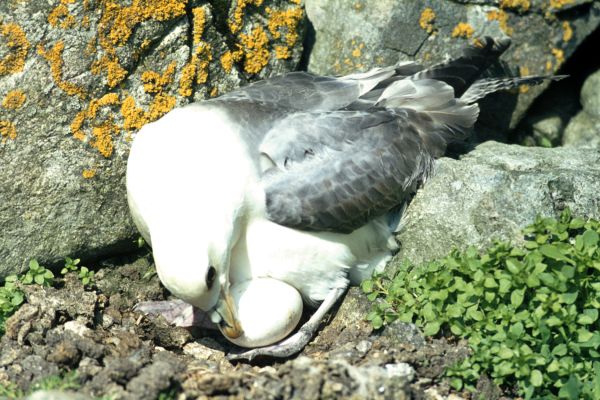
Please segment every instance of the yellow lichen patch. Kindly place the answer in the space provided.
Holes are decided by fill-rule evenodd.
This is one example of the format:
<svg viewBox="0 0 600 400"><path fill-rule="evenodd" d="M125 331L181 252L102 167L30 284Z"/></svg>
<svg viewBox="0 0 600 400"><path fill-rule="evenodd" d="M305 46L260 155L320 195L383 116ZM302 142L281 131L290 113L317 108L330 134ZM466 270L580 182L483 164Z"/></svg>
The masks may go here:
<svg viewBox="0 0 600 400"><path fill-rule="evenodd" d="M564 51L562 49L554 48L551 50L556 60L556 65L559 66L565 61L564 55Z"/></svg>
<svg viewBox="0 0 600 400"><path fill-rule="evenodd" d="M206 14L203 8L199 7L193 9L194 22L193 27L193 43L194 47L192 56L188 63L183 68L179 83L179 91L180 95L187 97L191 96L193 92L192 90L194 83L199 84L207 83L208 78L208 71L209 65L212 60L212 47L206 42L202 40L206 22Z"/></svg>
<svg viewBox="0 0 600 400"><path fill-rule="evenodd" d="M99 0L103 7L102 16L100 20L98 28L101 46L106 49L122 45L127 42L132 33L134 28L140 23L152 19L159 21L166 21L184 15L186 2L185 0L132 0L131 4L126 6L119 4L123 2L116 0Z"/></svg>
<svg viewBox="0 0 600 400"><path fill-rule="evenodd" d="M553 69L553 65L552 61L548 60L547 59L545 67L548 72L552 71Z"/></svg>
<svg viewBox="0 0 600 400"><path fill-rule="evenodd" d="M110 88L113 88L123 81L127 75L127 71L121 66L118 60L115 56L109 55L104 55L98 60L93 63L91 68L91 72L95 75L100 75L103 71L106 72L107 84Z"/></svg>
<svg viewBox="0 0 600 400"><path fill-rule="evenodd" d="M269 16L267 24L269 31L274 39L280 39L282 32L285 36L286 45L290 48L294 46L298 39L297 27L303 16L303 9L298 7L278 11L267 7L266 11ZM281 49L276 51L276 58L288 58L292 52Z"/></svg>
<svg viewBox="0 0 600 400"><path fill-rule="evenodd" d="M60 4L55 7L49 14L47 19L49 24L54 27L59 27L63 29L68 29L73 27L76 23L75 17L69 12L67 5L74 3L74 0L61 0Z"/></svg>
<svg viewBox="0 0 600 400"><path fill-rule="evenodd" d="M218 96L218 89L217 87L213 87L210 92L210 97L212 97L213 98Z"/></svg>
<svg viewBox="0 0 600 400"><path fill-rule="evenodd" d="M47 50L40 44L37 49L38 54L39 54L46 59L50 66L52 76L57 86L66 93L71 96L76 95L83 99L85 96L84 89L70 82L62 79L62 72L64 64L62 57L64 49L64 42L58 41L51 50Z"/></svg>
<svg viewBox="0 0 600 400"><path fill-rule="evenodd" d="M526 66L520 66L519 69L521 78L522 77L529 76L530 74L529 68ZM529 85L520 85L519 88L520 93L525 93L529 91Z"/></svg>
<svg viewBox="0 0 600 400"><path fill-rule="evenodd" d="M82 172L82 174L83 178L88 179L94 178L96 174L96 170L94 169L84 169Z"/></svg>
<svg viewBox="0 0 600 400"><path fill-rule="evenodd" d="M470 38L474 35L474 30L470 24L462 22L459 22L454 28L451 35L454 38L458 37L465 38Z"/></svg>
<svg viewBox="0 0 600 400"><path fill-rule="evenodd" d="M122 102L120 111L124 119L123 128L127 130L134 130L142 128L146 124L156 120L174 108L176 103L175 97L162 93L157 94L152 103L148 112L137 106L133 97L129 96Z"/></svg>
<svg viewBox="0 0 600 400"><path fill-rule="evenodd" d="M76 115L71 124L71 131L74 137L80 140L85 140L86 136L84 129L86 122L91 128L92 137L90 144L100 152L104 157L108 158L112 155L113 149L113 136L117 135L121 129L114 120L112 112L106 114L108 115L100 115L100 110L106 107L116 106L120 104L119 96L115 93L109 93L99 99L95 99L90 102L86 110L81 111Z"/></svg>
<svg viewBox="0 0 600 400"><path fill-rule="evenodd" d="M242 50L240 49L239 49L235 51L227 51L220 57L221 64L224 70L228 73L232 70L233 64L234 62L238 62L242 59L244 54Z"/></svg>
<svg viewBox="0 0 600 400"><path fill-rule="evenodd" d="M425 8L422 12L419 19L419 26L428 33L433 33L435 30L433 23L435 20L436 16L434 12L431 8Z"/></svg>
<svg viewBox="0 0 600 400"><path fill-rule="evenodd" d="M26 100L26 95L22 90L18 90L9 91L1 103L3 107L10 110L14 110L18 109L22 107Z"/></svg>
<svg viewBox="0 0 600 400"><path fill-rule="evenodd" d="M245 8L249 5L253 5L258 6L262 5L263 0L237 0L236 7L233 13L232 20L229 21L229 27L231 32L234 33L238 32L241 28L243 23L243 17Z"/></svg>
<svg viewBox="0 0 600 400"><path fill-rule="evenodd" d="M10 74L21 72L23 69L25 64L25 60L29 50L30 45L22 28L18 25L14 23L3 24L0 20L0 35L5 38L5 42L9 49L8 54L1 59L0 60L0 76Z"/></svg>
<svg viewBox="0 0 600 400"><path fill-rule="evenodd" d="M499 25L503 32L509 35L513 35L513 30L508 24L508 14L502 10L492 10L487 13L487 18L489 22L494 20L498 21Z"/></svg>
<svg viewBox="0 0 600 400"><path fill-rule="evenodd" d="M567 5L574 3L574 0L550 0L549 3L551 8L556 9L560 9Z"/></svg>
<svg viewBox="0 0 600 400"><path fill-rule="evenodd" d="M145 92L153 94L157 93L162 92L165 87L172 83L177 63L176 61L172 61L167 67L162 75L154 71L146 71L142 74L141 79L144 84L144 88Z"/></svg>
<svg viewBox="0 0 600 400"><path fill-rule="evenodd" d="M275 57L278 59L288 59L290 58L292 53L291 54L290 48L286 46L276 45L274 49L275 51Z"/></svg>
<svg viewBox="0 0 600 400"><path fill-rule="evenodd" d="M500 8L516 10L520 12L525 12L529 10L531 6L531 4L529 0L500 0L500 5L499 3Z"/></svg>
<svg viewBox="0 0 600 400"><path fill-rule="evenodd" d="M244 65L244 70L249 73L259 73L268 63L270 55L267 46L269 41L266 33L262 27L256 27L249 35L241 34L240 37L245 54Z"/></svg>
<svg viewBox="0 0 600 400"><path fill-rule="evenodd" d="M354 58L359 58L362 54L362 50L365 46L364 42L363 44L362 42L361 44L353 49L352 53L351 53Z"/></svg>
<svg viewBox="0 0 600 400"><path fill-rule="evenodd" d="M563 31L562 41L567 42L571 40L573 36L573 30L571 26L568 21L563 21L562 25Z"/></svg>
<svg viewBox="0 0 600 400"><path fill-rule="evenodd" d="M3 143L8 139L15 139L17 136L17 132L15 127L13 123L9 121L4 120L0 120L0 135L2 138Z"/></svg>

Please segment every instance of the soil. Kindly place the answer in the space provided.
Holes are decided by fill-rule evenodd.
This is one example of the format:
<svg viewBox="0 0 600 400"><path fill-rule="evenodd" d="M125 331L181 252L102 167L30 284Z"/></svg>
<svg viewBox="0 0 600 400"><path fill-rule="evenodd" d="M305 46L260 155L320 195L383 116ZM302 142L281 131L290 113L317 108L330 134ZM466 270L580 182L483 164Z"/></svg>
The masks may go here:
<svg viewBox="0 0 600 400"><path fill-rule="evenodd" d="M226 354L242 350L225 340L218 331L197 328L189 329L170 326L160 317L145 316L132 310L136 302L167 299L169 294L159 283L149 254L134 257L109 260L97 265L94 284L86 289L74 273L68 274L53 287L25 286L26 302L6 323L6 333L0 341L0 386L28 392L47 377L75 371L79 388L69 398L159 399L314 399L321 398L426 399L465 398L467 394L452 394L442 375L445 367L469 355L465 342L450 342L445 339L426 340L414 325L395 323L375 332L364 318L371 306L357 288L351 288L342 304L323 325L319 333L300 355L284 360L261 359L248 363L227 361ZM499 398L493 384L482 382L485 398Z"/></svg>

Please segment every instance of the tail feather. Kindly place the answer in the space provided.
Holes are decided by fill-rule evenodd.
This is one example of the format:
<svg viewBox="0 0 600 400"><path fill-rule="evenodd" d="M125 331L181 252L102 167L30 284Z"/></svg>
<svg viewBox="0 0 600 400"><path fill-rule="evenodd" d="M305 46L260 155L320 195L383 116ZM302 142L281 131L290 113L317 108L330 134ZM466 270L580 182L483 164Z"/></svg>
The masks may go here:
<svg viewBox="0 0 600 400"><path fill-rule="evenodd" d="M495 62L510 45L510 39L494 39L490 37L484 37L473 46L466 48L462 56L457 58L443 63L437 64L414 74L411 79L415 80L428 79L433 79L445 82L453 88L455 96L459 97L479 78L481 74Z"/></svg>
<svg viewBox="0 0 600 400"><path fill-rule="evenodd" d="M557 81L566 78L568 75L556 75L554 76L532 76L520 77L498 78L488 78L475 81L460 98L463 101L470 104L475 102L483 98L488 95L498 91L507 90L523 85L537 85L542 83L547 80Z"/></svg>

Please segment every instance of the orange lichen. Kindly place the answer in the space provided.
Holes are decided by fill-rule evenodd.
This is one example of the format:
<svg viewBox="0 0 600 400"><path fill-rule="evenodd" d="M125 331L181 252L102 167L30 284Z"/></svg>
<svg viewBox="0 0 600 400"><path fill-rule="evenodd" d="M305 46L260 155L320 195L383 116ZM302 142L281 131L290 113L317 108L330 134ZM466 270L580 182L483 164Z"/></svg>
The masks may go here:
<svg viewBox="0 0 600 400"><path fill-rule="evenodd" d="M61 58L64 50L64 42L58 41L51 50L46 50L42 44L38 45L37 50L38 54L39 54L46 59L50 66L52 76L57 86L66 93L71 96L76 95L83 99L85 96L84 89L70 82L62 79L62 72L64 64L64 60Z"/></svg>
<svg viewBox="0 0 600 400"><path fill-rule="evenodd" d="M568 21L563 21L562 25L563 31L562 41L567 42L571 40L573 36L573 30L571 26Z"/></svg>
<svg viewBox="0 0 600 400"><path fill-rule="evenodd" d="M551 50L554 57L555 57L557 66L559 66L565 61L564 52L562 49L554 48Z"/></svg>
<svg viewBox="0 0 600 400"><path fill-rule="evenodd" d="M87 137L83 127L86 123L91 127L92 139L90 144L100 152L104 157L108 158L112 155L113 149L113 136L117 136L121 129L114 121L113 113L108 113L108 115L99 115L102 108L120 105L119 96L115 93L108 93L101 98L90 101L87 109L80 112L76 115L71 124L71 131L74 137L83 141Z"/></svg>
<svg viewBox="0 0 600 400"><path fill-rule="evenodd" d="M181 77L179 83L179 91L180 95L187 97L191 96L193 92L192 90L194 83L199 84L207 83L208 77L208 67L213 58L212 53L212 47L206 42L202 40L206 22L206 12L201 6L192 10L194 19L193 30L193 53L188 63L183 67Z"/></svg>
<svg viewBox="0 0 600 400"><path fill-rule="evenodd" d="M111 88L113 88L123 81L127 75L127 71L121 66L116 56L110 55L103 55L100 59L94 62L91 67L91 72L95 75L99 75L103 73L101 72L106 72L107 85Z"/></svg>
<svg viewBox="0 0 600 400"><path fill-rule="evenodd" d="M548 72L552 71L553 67L553 65L552 61L548 60L547 59L545 67Z"/></svg>
<svg viewBox="0 0 600 400"><path fill-rule="evenodd" d="M94 178L96 174L96 170L94 169L84 169L82 172L82 174L83 178L88 179Z"/></svg>
<svg viewBox="0 0 600 400"><path fill-rule="evenodd" d="M424 30L429 33L433 33L435 29L433 22L435 21L436 15L432 9L430 8L425 8L422 12L419 19L419 26Z"/></svg>
<svg viewBox="0 0 600 400"><path fill-rule="evenodd" d="M229 21L229 27L231 32L234 33L238 32L241 28L243 23L243 19L244 11L247 6L251 4L257 6L261 6L264 0L237 0L236 7L233 13L232 20Z"/></svg>
<svg viewBox="0 0 600 400"><path fill-rule="evenodd" d="M210 92L210 97L214 97L213 98L218 96L218 89L217 87L213 87Z"/></svg>
<svg viewBox="0 0 600 400"><path fill-rule="evenodd" d="M3 143L8 139L15 139L17 136L17 132L15 127L13 123L9 121L4 120L0 120L0 136L2 137L2 141Z"/></svg>
<svg viewBox="0 0 600 400"><path fill-rule="evenodd" d="M499 25L503 32L509 35L513 35L513 30L508 24L508 14L502 10L492 10L487 13L487 18L489 22L494 20L498 21Z"/></svg>
<svg viewBox="0 0 600 400"><path fill-rule="evenodd" d="M529 68L526 66L520 66L519 69L521 78L522 77L529 76L530 74ZM525 93L529 91L529 85L520 85L519 88L520 93Z"/></svg>
<svg viewBox="0 0 600 400"><path fill-rule="evenodd" d="M354 58L359 58L362 54L362 50L364 47L365 46L364 43L361 43L361 44L353 49L352 53L351 53Z"/></svg>
<svg viewBox="0 0 600 400"><path fill-rule="evenodd" d="M239 47L237 51L227 51L222 55L220 59L223 68L228 74L232 69L234 62L238 62L242 60L244 53Z"/></svg>
<svg viewBox="0 0 600 400"><path fill-rule="evenodd" d="M154 99L147 112L141 108L136 106L135 99L131 96L129 96L122 102L120 110L124 120L123 128L127 130L132 130L139 129L148 123L156 120L175 107L176 101L175 97L162 93L158 93Z"/></svg>
<svg viewBox="0 0 600 400"><path fill-rule="evenodd" d="M274 39L278 39L281 38L282 32L285 36L285 42L288 47L292 47L297 43L298 38L297 28L303 16L303 10L299 6L284 10L274 10L270 8L265 8L269 17L267 24L269 31ZM278 50L276 48L276 58L288 58L292 53L282 48Z"/></svg>
<svg viewBox="0 0 600 400"><path fill-rule="evenodd" d="M244 64L244 70L249 73L258 73L267 65L270 57L270 54L267 48L269 41L266 33L262 27L256 27L249 35L241 34L240 37L244 50L245 55Z"/></svg>
<svg viewBox="0 0 600 400"><path fill-rule="evenodd" d="M574 3L574 0L550 0L549 3L551 8L556 9L560 9L567 5Z"/></svg>
<svg viewBox="0 0 600 400"><path fill-rule="evenodd" d="M67 5L74 3L74 0L61 0L60 4L55 7L50 13L47 18L48 22L51 26L58 27L64 29L68 29L73 27L76 23L75 17L69 12Z"/></svg>
<svg viewBox="0 0 600 400"><path fill-rule="evenodd" d="M172 61L167 67L162 75L154 71L146 71L141 75L141 79L144 84L144 88L145 92L153 94L157 93L162 92L165 87L172 83L177 63L176 61Z"/></svg>
<svg viewBox="0 0 600 400"><path fill-rule="evenodd" d="M275 51L275 57L278 59L288 59L290 58L292 54L289 48L290 47L277 45L274 49Z"/></svg>
<svg viewBox="0 0 600 400"><path fill-rule="evenodd" d="M452 32L451 36L454 38L459 37L466 38L470 38L474 35L474 30L470 24L462 22L459 22L455 27Z"/></svg>
<svg viewBox="0 0 600 400"><path fill-rule="evenodd" d="M9 91L1 103L3 107L10 110L14 110L18 109L22 107L26 100L26 95L22 90L18 90Z"/></svg>
<svg viewBox="0 0 600 400"><path fill-rule="evenodd" d="M516 10L520 12L525 12L529 10L531 6L531 4L529 0L500 0L499 7L505 9L509 9Z"/></svg>
<svg viewBox="0 0 600 400"><path fill-rule="evenodd" d="M3 24L0 20L0 35L4 37L9 51L7 55L0 59L0 76L10 74L21 72L24 68L25 64L25 60L29 50L30 45L22 28L18 25L14 23Z"/></svg>

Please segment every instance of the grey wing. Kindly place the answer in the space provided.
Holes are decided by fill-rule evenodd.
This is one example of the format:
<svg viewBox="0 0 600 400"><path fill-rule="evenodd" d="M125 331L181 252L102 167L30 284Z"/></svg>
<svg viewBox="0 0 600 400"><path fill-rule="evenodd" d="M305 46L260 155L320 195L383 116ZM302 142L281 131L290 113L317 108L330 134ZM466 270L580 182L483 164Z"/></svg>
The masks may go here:
<svg viewBox="0 0 600 400"><path fill-rule="evenodd" d="M348 233L363 225L375 216L381 215L406 201L431 170L433 159L428 153L418 131L428 128L431 123L427 116L407 109L392 111L385 110L365 112L359 111L339 111L327 113L307 113L297 114L284 120L267 135L260 149L272 160L274 167L264 173L263 183L266 195L267 217L274 222L297 229Z"/></svg>
<svg viewBox="0 0 600 400"><path fill-rule="evenodd" d="M389 84L390 80L401 79L421 69L417 64L410 63L382 68L376 68L364 73L356 74L340 77L319 76L306 72L294 72L250 84L220 97L220 99L231 99L273 104L283 108L306 111L327 111L341 109L355 102L373 90L379 93L379 86Z"/></svg>

